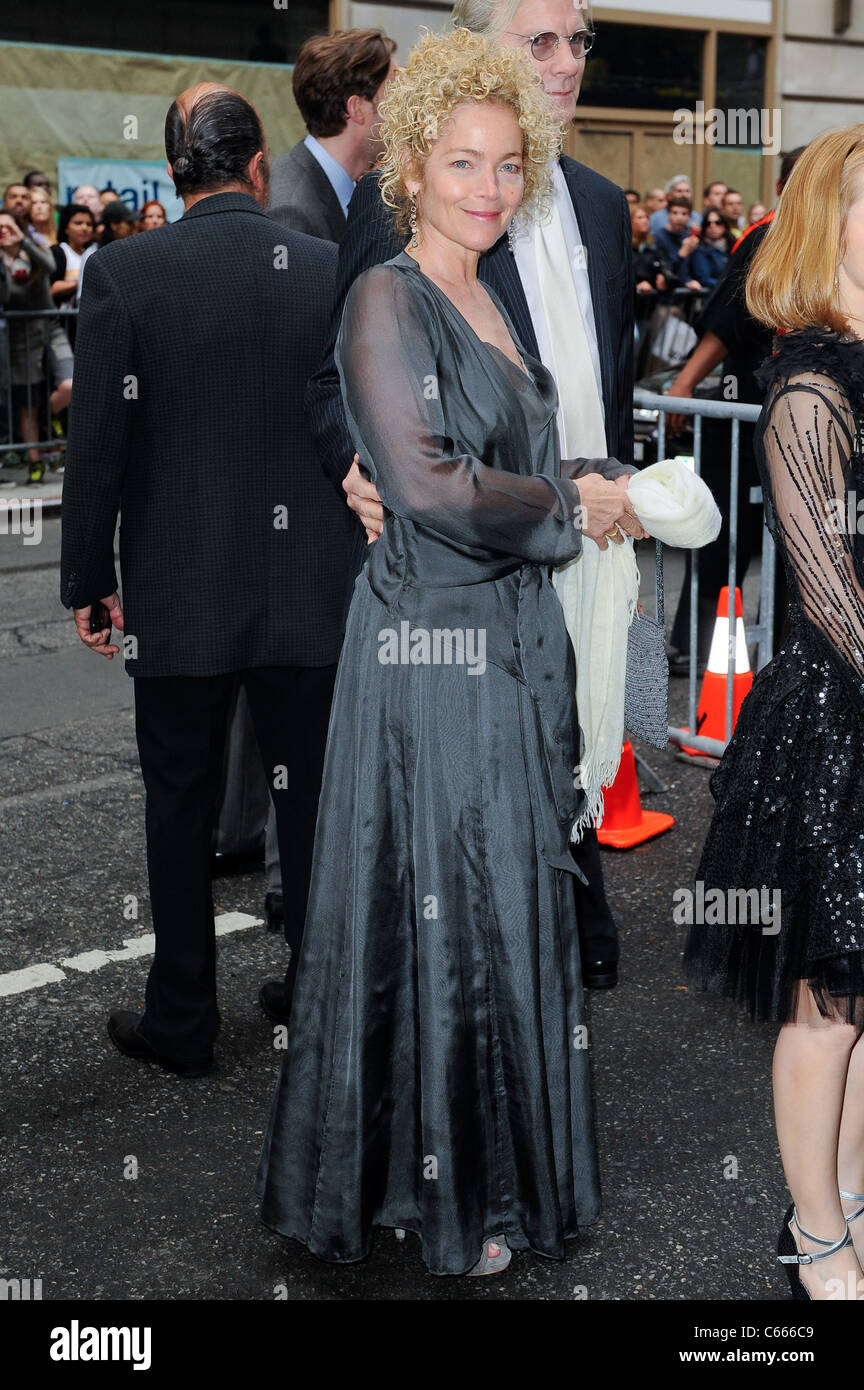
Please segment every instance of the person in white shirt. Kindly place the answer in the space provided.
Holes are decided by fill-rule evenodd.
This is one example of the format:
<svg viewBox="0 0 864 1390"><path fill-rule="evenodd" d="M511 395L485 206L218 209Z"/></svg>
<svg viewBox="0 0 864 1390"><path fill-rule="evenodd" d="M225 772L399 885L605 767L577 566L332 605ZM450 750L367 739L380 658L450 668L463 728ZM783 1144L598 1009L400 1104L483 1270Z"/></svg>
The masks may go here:
<svg viewBox="0 0 864 1390"><path fill-rule="evenodd" d="M58 243L51 248L56 274L51 286L52 299L62 309L68 311L77 308L80 301L81 283L83 267L90 255L96 250L95 238L95 225L92 213L86 205L72 203L61 210L58 228Z"/></svg>

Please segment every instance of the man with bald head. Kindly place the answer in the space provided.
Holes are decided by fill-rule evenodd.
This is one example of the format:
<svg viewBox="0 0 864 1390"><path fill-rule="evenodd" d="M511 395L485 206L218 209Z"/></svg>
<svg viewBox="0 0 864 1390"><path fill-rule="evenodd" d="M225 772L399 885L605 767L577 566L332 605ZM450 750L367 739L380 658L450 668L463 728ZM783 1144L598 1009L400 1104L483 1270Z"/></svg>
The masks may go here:
<svg viewBox="0 0 864 1390"><path fill-rule="evenodd" d="M62 601L73 610L78 634L93 653L112 659L121 650L134 681L136 733L147 798L146 833L155 952L143 1014L121 1009L109 1016L108 1033L119 1051L186 1077L209 1071L218 1027L210 850L230 707L240 685L246 694L276 808L283 881L304 907L330 701L341 638L342 603L347 579L349 517L315 462L303 412L304 388L323 351L337 255L334 246L283 227L266 214L269 177L267 147L258 114L242 96L224 87L203 83L183 93L168 111L165 130L168 170L185 205L185 215L154 237L134 237L105 246L90 263L82 297L63 504ZM118 592L112 540L119 511L122 600Z"/></svg>

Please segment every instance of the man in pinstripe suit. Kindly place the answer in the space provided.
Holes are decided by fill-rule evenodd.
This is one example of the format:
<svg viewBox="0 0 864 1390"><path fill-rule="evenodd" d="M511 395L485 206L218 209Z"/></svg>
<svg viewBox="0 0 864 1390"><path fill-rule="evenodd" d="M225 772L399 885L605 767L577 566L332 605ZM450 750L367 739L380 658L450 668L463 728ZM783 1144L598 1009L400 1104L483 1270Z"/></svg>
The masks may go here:
<svg viewBox="0 0 864 1390"><path fill-rule="evenodd" d="M553 172L553 219L561 222L569 248L573 285L564 285L583 324L605 428L607 454L632 465L632 363L634 298L629 210L622 190L602 176L564 155ZM503 44L521 47L532 58L546 90L559 109L564 125L573 121L588 48L591 44L590 11L580 0L459 0L453 11L453 22L479 31ZM382 512L376 491L352 463L353 449L344 418L332 351L310 385L307 402L322 465L335 485L343 488L371 538L381 529ZM510 251L505 237L480 260L479 275L501 298L525 347L556 371L547 306L530 239ZM335 342L344 299L355 278L370 266L388 260L403 249L378 190L375 174L362 179L352 199L346 233L340 251L331 345ZM588 884L576 883L585 984L601 989L617 983L618 935L604 894L597 838L592 831L574 853ZM359 527L355 539L355 569L362 564L364 536ZM559 396L571 389L567 380L558 379Z"/></svg>

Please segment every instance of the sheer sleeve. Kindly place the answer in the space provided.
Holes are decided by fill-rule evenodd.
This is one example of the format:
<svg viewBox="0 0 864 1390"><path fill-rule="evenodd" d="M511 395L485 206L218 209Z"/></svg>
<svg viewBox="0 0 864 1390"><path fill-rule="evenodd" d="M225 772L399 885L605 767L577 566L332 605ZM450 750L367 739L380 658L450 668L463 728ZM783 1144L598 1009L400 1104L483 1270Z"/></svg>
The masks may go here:
<svg viewBox="0 0 864 1390"><path fill-rule="evenodd" d="M828 376L810 373L793 377L777 388L769 403L761 439L769 492L768 523L785 557L794 593L805 616L841 661L843 674L857 702L864 704L864 590L861 567L855 555L855 518L851 529L847 523L848 494L855 486L852 458L855 436L854 416L846 396Z"/></svg>
<svg viewBox="0 0 864 1390"><path fill-rule="evenodd" d="M377 486L386 510L426 527L458 543L486 549L534 563L559 565L579 554L582 536L575 523L579 501L578 486L567 478L517 474L487 466L479 458L460 453L446 429L439 392L435 325L424 317L421 301L406 282L406 273L387 265L372 267L354 283L347 297L335 353L349 426L363 466Z"/></svg>
<svg viewBox="0 0 864 1390"><path fill-rule="evenodd" d="M570 460L561 460L561 475L574 480L589 473L598 473L608 480L613 481L621 475L633 475L640 471L633 465L624 464L615 458L579 458Z"/></svg>

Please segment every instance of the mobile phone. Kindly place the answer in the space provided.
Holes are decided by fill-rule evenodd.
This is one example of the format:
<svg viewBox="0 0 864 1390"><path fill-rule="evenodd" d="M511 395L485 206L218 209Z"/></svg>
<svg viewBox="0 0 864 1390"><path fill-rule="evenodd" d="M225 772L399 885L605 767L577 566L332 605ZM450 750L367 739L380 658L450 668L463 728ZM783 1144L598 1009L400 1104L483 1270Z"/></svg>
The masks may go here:
<svg viewBox="0 0 864 1390"><path fill-rule="evenodd" d="M90 624L90 630L91 634L101 632L107 628L110 632L112 626L108 610L100 600L91 605Z"/></svg>

